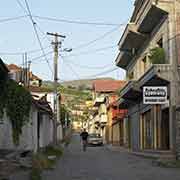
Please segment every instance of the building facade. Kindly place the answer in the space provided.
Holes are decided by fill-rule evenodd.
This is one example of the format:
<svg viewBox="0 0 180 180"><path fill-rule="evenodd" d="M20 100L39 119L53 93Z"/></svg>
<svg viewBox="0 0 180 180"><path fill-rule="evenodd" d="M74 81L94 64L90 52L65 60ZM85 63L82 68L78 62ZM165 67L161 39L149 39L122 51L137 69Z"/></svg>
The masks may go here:
<svg viewBox="0 0 180 180"><path fill-rule="evenodd" d="M111 132L112 125L110 125L112 120L107 118L110 117L110 113L108 113L107 103L106 102L107 98L112 98L117 94L118 90L122 88L122 87L125 83L124 81L110 80L97 80L93 82L93 91L94 107L98 108L97 109L97 112L95 120L96 126L98 129L102 137L103 137L104 143L108 143L110 141L112 142L112 135L110 135L112 131ZM109 139L110 137L111 139Z"/></svg>
<svg viewBox="0 0 180 180"><path fill-rule="evenodd" d="M127 129L128 135L128 141L129 147L134 151L141 151L152 150L157 152L163 150L169 151L173 154L179 155L177 146L179 139L178 134L179 118L177 108L179 104L179 72L178 68L180 56L179 43L179 34L180 28L179 24L180 20L180 2L173 0L166 0L162 1L158 0L135 0L135 8L132 16L119 42L119 49L120 51L116 60L116 65L126 70L126 75L128 82L119 95L124 99L120 101L120 106L128 108ZM163 87L167 88L167 99L166 103L160 104L156 103L152 104L151 103L147 104L143 103L143 87Z"/></svg>
<svg viewBox="0 0 180 180"><path fill-rule="evenodd" d="M125 109L119 108L119 106L118 102L119 98L118 95L113 95L111 96L106 98L106 102L107 110L108 120L106 128L106 140L109 144L116 145L124 146L125 142L124 140L126 135L125 132L124 123L125 123L124 119L127 113L127 110Z"/></svg>

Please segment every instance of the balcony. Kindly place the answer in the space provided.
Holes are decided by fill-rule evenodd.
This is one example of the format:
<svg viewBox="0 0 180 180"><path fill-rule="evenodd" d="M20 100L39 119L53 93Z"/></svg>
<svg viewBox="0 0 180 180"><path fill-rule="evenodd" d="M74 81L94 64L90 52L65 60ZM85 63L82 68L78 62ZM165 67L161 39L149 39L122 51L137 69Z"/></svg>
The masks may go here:
<svg viewBox="0 0 180 180"><path fill-rule="evenodd" d="M101 126L105 126L107 122L108 119L106 114L104 114L100 116L100 124Z"/></svg>
<svg viewBox="0 0 180 180"><path fill-rule="evenodd" d="M167 12L162 9L158 7L157 8L156 2L154 0L150 0L148 4L147 5L145 10L141 16L141 17L138 21L139 26L137 30L138 30L138 32L142 33L147 34L151 33L155 27L159 24L160 24L163 19L166 19L168 12Z"/></svg>
<svg viewBox="0 0 180 180"><path fill-rule="evenodd" d="M116 65L121 68L126 70L128 65L131 61L133 57L132 53L126 52L120 52L117 57L115 61Z"/></svg>
<svg viewBox="0 0 180 180"><path fill-rule="evenodd" d="M122 51L127 51L131 52L134 49L139 49L142 45L146 38L147 37L143 34L138 32L137 29L136 25L133 23L129 23L126 27L126 28L118 44L119 45L119 49Z"/></svg>
<svg viewBox="0 0 180 180"><path fill-rule="evenodd" d="M140 87L147 86L161 86L159 85L163 86L166 85L171 81L172 77L172 66L169 64L155 64L151 66L143 75L139 80L139 85Z"/></svg>
<svg viewBox="0 0 180 180"><path fill-rule="evenodd" d="M97 97L94 102L94 107L99 107L100 105L101 104L105 102L105 97Z"/></svg>
<svg viewBox="0 0 180 180"><path fill-rule="evenodd" d="M112 114L113 118L113 120L121 120L126 116L127 112L127 110L123 109L125 110L121 110L117 109L118 110L114 110Z"/></svg>
<svg viewBox="0 0 180 180"><path fill-rule="evenodd" d="M120 93L121 97L122 98L126 100L134 102L134 101L138 101L138 100L141 96L141 92L138 85L137 81L129 81L129 83L127 83L127 85L122 89Z"/></svg>
<svg viewBox="0 0 180 180"><path fill-rule="evenodd" d="M126 27L126 28L118 44L119 46L120 52L117 58L116 59L116 65L124 69L126 69L128 65L131 61L133 58L134 53L142 46L144 41L146 40L147 36L138 32L137 33L137 28L135 24L133 23L129 23Z"/></svg>
<svg viewBox="0 0 180 180"><path fill-rule="evenodd" d="M135 103L129 100L125 99L123 99L121 98L118 103L119 104L119 108L122 109L129 109L127 108L133 104Z"/></svg>

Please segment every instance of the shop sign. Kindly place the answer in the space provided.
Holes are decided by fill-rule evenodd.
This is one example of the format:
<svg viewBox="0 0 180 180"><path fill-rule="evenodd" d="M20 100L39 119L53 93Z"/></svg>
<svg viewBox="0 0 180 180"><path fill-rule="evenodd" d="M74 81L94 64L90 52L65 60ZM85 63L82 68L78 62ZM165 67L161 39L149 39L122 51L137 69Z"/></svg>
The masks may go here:
<svg viewBox="0 0 180 180"><path fill-rule="evenodd" d="M152 87L148 86L150 87L146 86L148 87L143 87L143 103L146 104L166 104L168 102L167 97L167 87L160 87L150 86Z"/></svg>

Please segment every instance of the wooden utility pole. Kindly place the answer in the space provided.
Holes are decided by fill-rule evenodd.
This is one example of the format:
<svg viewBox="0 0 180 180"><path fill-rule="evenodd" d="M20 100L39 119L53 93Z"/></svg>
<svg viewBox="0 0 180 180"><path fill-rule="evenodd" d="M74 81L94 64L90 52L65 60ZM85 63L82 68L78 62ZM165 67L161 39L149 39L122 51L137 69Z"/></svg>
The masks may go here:
<svg viewBox="0 0 180 180"><path fill-rule="evenodd" d="M58 61L59 53L58 49L59 51L59 46L61 46L61 40L59 43L58 38L58 37L63 38L64 38L66 37L57 33L51 33L47 32L47 35L50 35L54 37L54 42L52 42L52 44L54 47L54 120L53 127L54 125L53 136L54 144L57 145L57 116L59 112L60 114L60 110L56 108L59 106L57 106L58 100L57 101L58 93L57 89L58 85ZM59 108L61 108L60 105Z"/></svg>

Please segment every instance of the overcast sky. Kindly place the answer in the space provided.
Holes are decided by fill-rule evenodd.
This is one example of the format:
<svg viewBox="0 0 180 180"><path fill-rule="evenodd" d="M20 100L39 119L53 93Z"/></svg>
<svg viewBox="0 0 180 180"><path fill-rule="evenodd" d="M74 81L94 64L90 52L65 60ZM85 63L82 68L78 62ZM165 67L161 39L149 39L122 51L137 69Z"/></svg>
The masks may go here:
<svg viewBox="0 0 180 180"><path fill-rule="evenodd" d="M33 18L37 25L37 30L44 48L45 53L49 53L47 57L52 69L53 67L53 54L48 52L52 51L51 43L52 37L47 37L45 32L57 32L67 36L66 37L63 42L62 48L71 48L74 50L70 53L64 52L60 52L63 58L59 57L59 66L58 75L61 80L66 80L101 77L112 77L116 79L124 79L124 72L120 69L114 70L116 67L114 62L118 52L116 46L121 36L121 34L124 28L122 25L128 23L133 9L133 0L112 0L108 1L100 0L93 0L89 1L85 0L68 0L64 1L58 0L28 0L32 15L37 16L53 18L66 21L54 21L33 17ZM52 80L52 73L47 63L43 57L36 60L36 58L42 55L41 51L33 53L29 51L33 50L40 49L38 41L33 30L33 27L29 17L26 17L15 20L7 21L1 21L8 18L23 16L27 14L24 0L7 0L1 2L0 21L0 55L5 63L9 63L22 64L22 53L28 51L28 54L28 59L32 60L31 69L36 75L46 80ZM89 22L96 23L105 23L106 25L85 24L73 23L67 23L67 21ZM20 53L11 55L1 53ZM24 9L19 5L18 1L22 3Z"/></svg>

